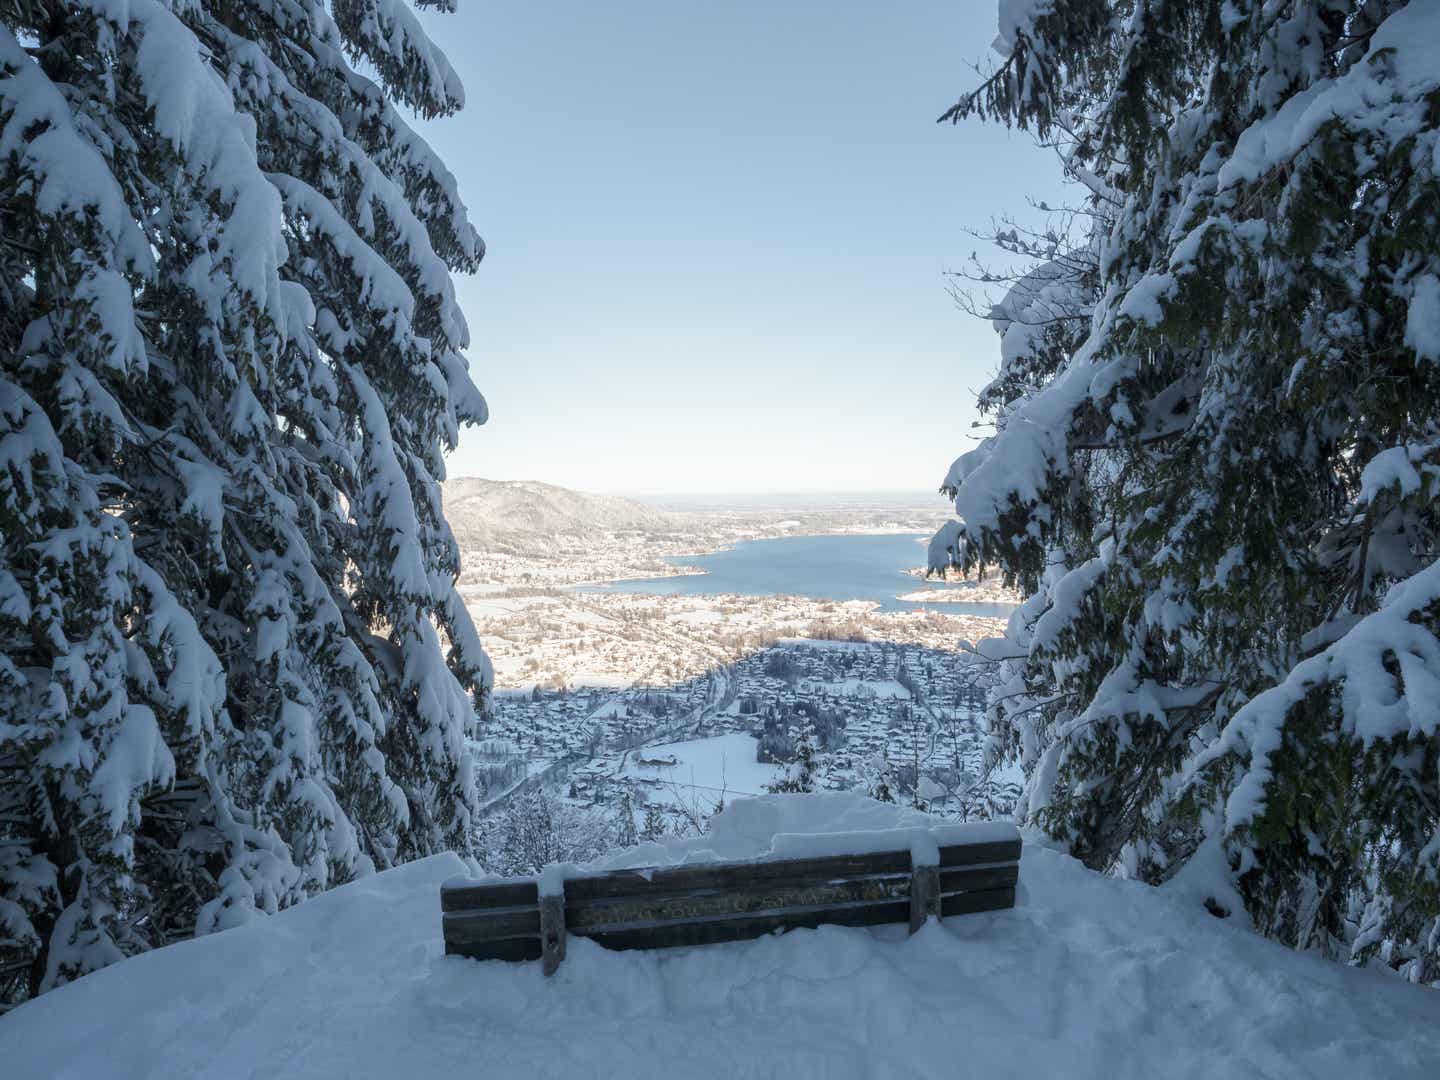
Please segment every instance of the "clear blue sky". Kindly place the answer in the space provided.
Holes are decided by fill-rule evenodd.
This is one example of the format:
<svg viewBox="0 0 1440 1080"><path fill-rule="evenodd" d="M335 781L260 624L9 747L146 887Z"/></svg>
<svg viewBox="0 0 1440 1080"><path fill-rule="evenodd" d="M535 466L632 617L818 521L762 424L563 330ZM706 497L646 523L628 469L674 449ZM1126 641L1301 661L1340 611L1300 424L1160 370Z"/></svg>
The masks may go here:
<svg viewBox="0 0 1440 1080"><path fill-rule="evenodd" d="M979 246L966 230L1057 192L1054 158L998 125L939 126L933 120L968 86L996 31L993 1L875 2L636 0L461 0L459 14L422 16L465 80L467 109L420 128L452 167L489 252L479 272L457 285L472 330L471 365L493 413L489 425L468 430L450 461L450 474L543 480L586 490L635 493L932 490L971 440L973 391L995 370L996 336L953 306L943 276Z"/></svg>

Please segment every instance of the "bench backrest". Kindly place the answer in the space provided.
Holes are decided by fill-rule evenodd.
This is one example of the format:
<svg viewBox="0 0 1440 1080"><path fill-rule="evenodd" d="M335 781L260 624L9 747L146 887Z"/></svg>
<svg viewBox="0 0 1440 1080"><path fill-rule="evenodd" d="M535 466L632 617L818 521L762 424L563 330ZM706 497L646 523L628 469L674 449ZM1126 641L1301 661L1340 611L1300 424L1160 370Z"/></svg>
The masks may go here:
<svg viewBox="0 0 1440 1080"><path fill-rule="evenodd" d="M482 882L454 878L441 888L445 952L481 959L527 960L543 958L550 973L563 957L566 933L588 937L611 949L687 946L754 938L774 931L828 924L860 926L909 921L912 933L930 915L939 917L1011 907L1014 903L1021 846L1018 833L1007 827L986 826L977 839L953 842L959 834L955 828L937 830L938 859L912 857L912 845L858 854L623 870L566 877L543 896L539 878Z"/></svg>

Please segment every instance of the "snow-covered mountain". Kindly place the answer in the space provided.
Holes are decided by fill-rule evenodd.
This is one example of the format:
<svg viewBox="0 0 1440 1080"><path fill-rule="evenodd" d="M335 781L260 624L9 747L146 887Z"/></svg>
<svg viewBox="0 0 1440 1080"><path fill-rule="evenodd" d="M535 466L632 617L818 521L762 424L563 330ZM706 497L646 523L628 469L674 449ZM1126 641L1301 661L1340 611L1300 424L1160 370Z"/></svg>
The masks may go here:
<svg viewBox="0 0 1440 1080"><path fill-rule="evenodd" d="M628 498L584 493L536 481L499 481L470 477L448 480L443 487L444 509L461 548L516 545L532 538L562 535L611 534L631 532L664 536L681 532L695 524L695 515L667 512Z"/></svg>

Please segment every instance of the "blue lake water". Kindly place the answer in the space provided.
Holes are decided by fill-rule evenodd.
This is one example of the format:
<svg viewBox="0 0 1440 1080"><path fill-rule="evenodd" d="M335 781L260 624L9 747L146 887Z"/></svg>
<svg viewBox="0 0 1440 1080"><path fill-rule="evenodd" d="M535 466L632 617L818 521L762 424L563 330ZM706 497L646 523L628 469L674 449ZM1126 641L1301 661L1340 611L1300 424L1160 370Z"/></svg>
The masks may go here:
<svg viewBox="0 0 1440 1080"><path fill-rule="evenodd" d="M793 595L833 601L861 600L878 602L885 611L926 609L960 614L1006 616L1012 605L945 602L930 604L897 600L898 596L924 589L950 591L960 587L928 583L904 572L925 564L927 536L912 534L799 536L746 542L712 554L671 558L671 564L705 570L705 574L622 581L583 589L668 595Z"/></svg>

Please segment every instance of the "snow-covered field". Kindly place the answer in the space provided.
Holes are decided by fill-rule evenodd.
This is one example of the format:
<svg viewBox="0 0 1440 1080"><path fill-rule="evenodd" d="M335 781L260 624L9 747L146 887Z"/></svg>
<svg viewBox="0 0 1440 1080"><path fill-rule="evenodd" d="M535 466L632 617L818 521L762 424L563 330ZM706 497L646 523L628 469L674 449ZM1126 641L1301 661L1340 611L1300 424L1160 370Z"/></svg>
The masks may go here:
<svg viewBox="0 0 1440 1080"><path fill-rule="evenodd" d="M157 1077L494 1077L984 1077L1431 1077L1440 1059L1440 994L1288 951L1145 887L1101 877L1053 852L1030 844L1024 852L1018 906L1010 911L958 917L908 938L902 926L865 930L834 927L700 949L612 953L573 937L559 974L546 980L536 964L480 963L441 955L438 885L464 868L455 856L434 857L342 888L271 919L131 959L24 1005L0 1020L0 1059L6 1080ZM915 820L915 814L841 795L740 800L716 820L712 837L628 850L628 862L693 857L708 846L731 858L771 832L813 830L838 819L845 828Z"/></svg>
<svg viewBox="0 0 1440 1080"><path fill-rule="evenodd" d="M827 692L834 695L847 695L872 696L878 698L910 699L913 695L896 680L866 680L851 678L842 680L809 680L804 685L807 690L815 692Z"/></svg>
<svg viewBox="0 0 1440 1080"><path fill-rule="evenodd" d="M690 741L649 747L628 754L622 775L656 784L656 799L665 801L667 793L677 793L687 801L693 798L706 803L714 803L724 792L727 799L739 795L757 795L764 792L765 786L784 774L785 767L756 761L757 739L742 732ZM642 765L640 761L664 761L672 758L676 761L674 765Z"/></svg>

